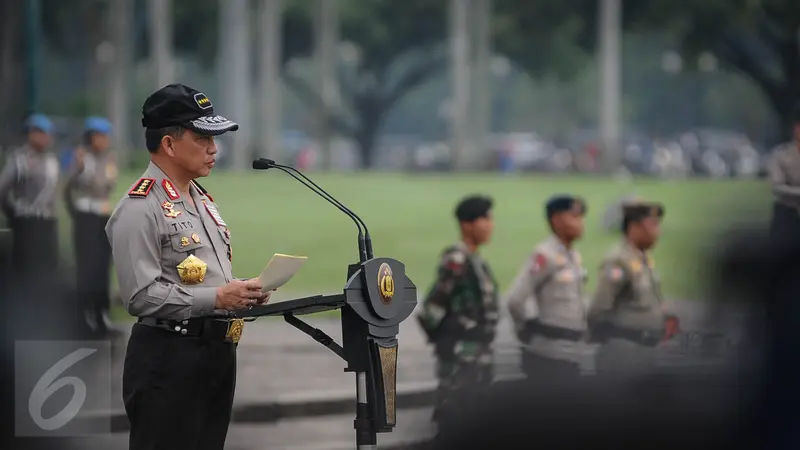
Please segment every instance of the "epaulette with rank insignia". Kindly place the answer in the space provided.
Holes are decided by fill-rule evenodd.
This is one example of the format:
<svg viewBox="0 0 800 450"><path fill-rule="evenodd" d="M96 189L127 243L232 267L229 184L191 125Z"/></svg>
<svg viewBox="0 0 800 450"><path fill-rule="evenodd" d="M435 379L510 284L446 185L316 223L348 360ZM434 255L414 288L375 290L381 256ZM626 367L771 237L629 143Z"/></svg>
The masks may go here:
<svg viewBox="0 0 800 450"><path fill-rule="evenodd" d="M132 188L127 194L131 197L139 197L143 198L147 196L155 183L155 179L151 178L141 178Z"/></svg>

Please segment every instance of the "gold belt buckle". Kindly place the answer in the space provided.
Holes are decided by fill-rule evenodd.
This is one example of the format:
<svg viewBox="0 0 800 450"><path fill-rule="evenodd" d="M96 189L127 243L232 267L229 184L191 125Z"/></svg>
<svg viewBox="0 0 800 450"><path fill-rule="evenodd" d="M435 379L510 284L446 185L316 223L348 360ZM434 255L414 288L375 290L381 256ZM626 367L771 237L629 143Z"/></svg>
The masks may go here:
<svg viewBox="0 0 800 450"><path fill-rule="evenodd" d="M233 319L228 322L228 326L225 338L225 342L237 344L241 338L243 331L244 323L244 319Z"/></svg>

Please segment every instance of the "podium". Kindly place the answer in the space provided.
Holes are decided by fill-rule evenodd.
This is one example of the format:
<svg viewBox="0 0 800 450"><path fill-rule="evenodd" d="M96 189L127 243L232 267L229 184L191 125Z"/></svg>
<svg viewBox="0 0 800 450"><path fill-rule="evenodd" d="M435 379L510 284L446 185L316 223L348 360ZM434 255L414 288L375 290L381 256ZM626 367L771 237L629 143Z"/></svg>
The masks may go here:
<svg viewBox="0 0 800 450"><path fill-rule="evenodd" d="M259 317L282 315L286 322L304 332L342 358L346 363L345 371L356 373L356 416L354 424L357 449L361 450L377 448L376 433L392 431L396 424L396 377L398 354L398 335L400 323L411 315L417 303L416 285L406 276L404 263L390 258L373 258L361 263L349 265L347 275L347 281L342 293L307 297L254 307L244 310L232 311L225 317L252 320ZM342 345L336 343L330 336L302 321L297 316L341 309Z"/></svg>

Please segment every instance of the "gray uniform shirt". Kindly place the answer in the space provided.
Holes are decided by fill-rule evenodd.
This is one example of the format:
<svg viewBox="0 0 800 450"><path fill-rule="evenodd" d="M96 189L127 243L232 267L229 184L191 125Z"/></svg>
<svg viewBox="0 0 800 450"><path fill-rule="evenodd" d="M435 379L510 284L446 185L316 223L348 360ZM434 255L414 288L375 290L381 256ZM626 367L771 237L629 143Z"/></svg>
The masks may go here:
<svg viewBox="0 0 800 450"><path fill-rule="evenodd" d="M108 150L101 153L79 149L76 153L74 161L67 176L66 189L69 196L68 200L76 211L106 215L111 213L110 195L116 184L118 172L115 155Z"/></svg>
<svg viewBox="0 0 800 450"><path fill-rule="evenodd" d="M129 192L117 205L106 226L106 232L111 245L114 262L118 276L121 296L128 312L134 316L182 320L215 312L216 290L233 280L230 247L230 233L213 200L192 182L190 189L195 207L175 189L174 185L152 161L141 179L134 184ZM184 282L177 267L192 255L208 266L201 282Z"/></svg>
<svg viewBox="0 0 800 450"><path fill-rule="evenodd" d="M589 322L594 323L606 320L621 328L644 330L660 333L664 326L665 316L661 308L663 301L660 289L660 281L655 271L655 263L651 256L635 248L625 240L612 248L601 263L599 283L589 310Z"/></svg>
<svg viewBox="0 0 800 450"><path fill-rule="evenodd" d="M768 164L768 171L773 193L778 201L789 206L796 207L800 207L800 152L795 143L788 143L780 146L775 149Z"/></svg>
<svg viewBox="0 0 800 450"><path fill-rule="evenodd" d="M582 260L578 250L568 250L554 235L536 246L531 257L518 273L506 295L506 299L511 317L517 330L524 328L527 322L535 318L545 325L579 331L587 330L586 313L586 303L583 297L583 290L586 279L586 272L582 265ZM585 342L554 339L535 334L530 342L524 343L527 350L545 357L569 360L577 362L585 355L587 348Z"/></svg>
<svg viewBox="0 0 800 450"><path fill-rule="evenodd" d="M59 164L55 155L46 151L38 151L26 146L11 153L0 175L0 202L9 201L13 214L18 217L56 218L56 197L59 174Z"/></svg>

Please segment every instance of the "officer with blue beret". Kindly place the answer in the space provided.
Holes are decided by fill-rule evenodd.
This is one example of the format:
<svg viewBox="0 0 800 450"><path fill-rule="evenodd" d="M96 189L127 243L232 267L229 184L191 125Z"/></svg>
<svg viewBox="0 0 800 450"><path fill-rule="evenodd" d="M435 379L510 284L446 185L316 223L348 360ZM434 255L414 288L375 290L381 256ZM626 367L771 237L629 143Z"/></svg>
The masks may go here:
<svg viewBox="0 0 800 450"><path fill-rule="evenodd" d="M49 150L55 128L51 120L43 114L36 113L28 116L24 122L24 131L26 135L26 143L21 147L12 151L0 174L0 202L6 215L13 233L12 259L17 282L23 282L34 276L41 278L54 275L58 260L58 244L56 204L56 196L60 170L57 157Z"/></svg>
<svg viewBox="0 0 800 450"><path fill-rule="evenodd" d="M66 179L64 195L67 209L73 220L73 241L75 250L77 287L86 323L92 332L101 336L113 329L108 313L109 304L111 249L104 231L112 209L110 196L116 185L118 173L116 155L109 149L112 126L109 120L103 117L92 116L85 120L81 146L76 147Z"/></svg>

